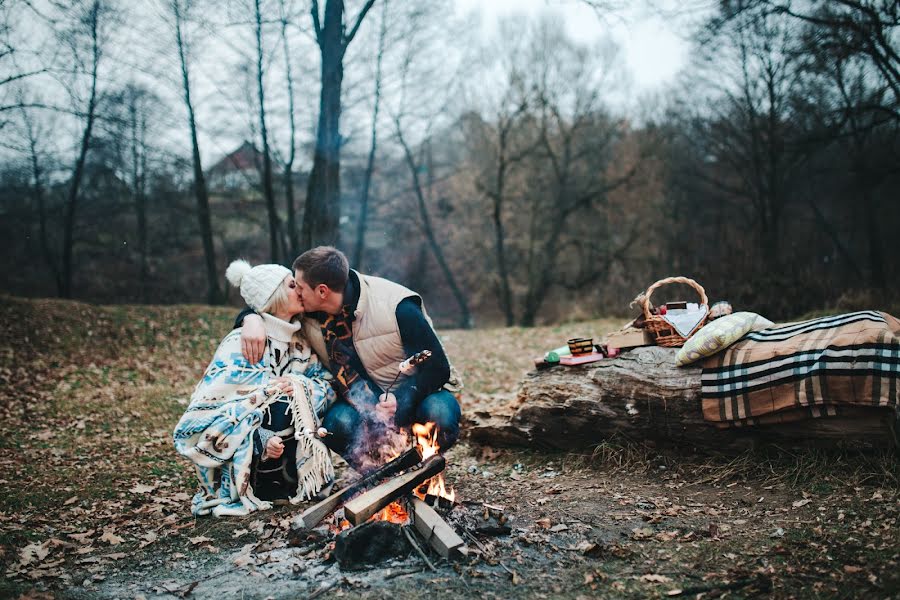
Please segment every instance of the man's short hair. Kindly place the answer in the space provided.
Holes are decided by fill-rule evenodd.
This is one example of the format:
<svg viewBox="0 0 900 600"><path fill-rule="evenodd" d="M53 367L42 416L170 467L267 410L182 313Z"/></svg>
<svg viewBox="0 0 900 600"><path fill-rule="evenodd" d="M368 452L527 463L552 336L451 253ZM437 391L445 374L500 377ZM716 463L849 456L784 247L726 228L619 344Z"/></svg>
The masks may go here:
<svg viewBox="0 0 900 600"><path fill-rule="evenodd" d="M314 288L321 284L325 284L332 290L336 292L343 292L349 277L349 263L345 254L333 246L319 246L305 252L295 259L293 266L293 270L302 272L302 276L306 284Z"/></svg>

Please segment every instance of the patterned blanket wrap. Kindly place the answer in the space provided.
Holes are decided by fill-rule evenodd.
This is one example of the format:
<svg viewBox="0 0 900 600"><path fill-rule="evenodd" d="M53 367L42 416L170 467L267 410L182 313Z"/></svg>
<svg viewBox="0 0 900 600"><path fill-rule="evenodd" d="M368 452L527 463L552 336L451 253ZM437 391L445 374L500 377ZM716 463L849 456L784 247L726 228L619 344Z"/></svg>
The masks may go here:
<svg viewBox="0 0 900 600"><path fill-rule="evenodd" d="M192 499L192 513L197 516L213 513L218 516L247 514L254 511L271 508L272 503L255 498L251 484L251 471L253 459L253 434L263 421L265 411L275 402L289 402L293 423L293 434L298 443L295 459L298 477L297 493L290 501L294 504L311 497L328 481L335 477L329 451L315 435L318 425L315 408L324 406L334 399L334 393L326 378L328 374L307 347L301 348L301 360L292 361L293 368L282 374L293 382L293 396L266 393L266 384L273 375L268 366L272 359L268 344L264 359L253 366L242 357L240 345L240 329L235 329L224 338L192 395L189 406L177 425L173 435L176 450L194 463L201 489Z"/></svg>

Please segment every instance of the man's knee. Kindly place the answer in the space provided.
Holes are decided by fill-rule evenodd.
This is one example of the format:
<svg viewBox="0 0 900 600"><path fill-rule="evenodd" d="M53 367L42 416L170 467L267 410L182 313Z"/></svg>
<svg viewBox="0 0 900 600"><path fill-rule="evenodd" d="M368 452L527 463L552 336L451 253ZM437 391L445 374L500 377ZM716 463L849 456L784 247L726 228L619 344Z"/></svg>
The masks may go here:
<svg viewBox="0 0 900 600"><path fill-rule="evenodd" d="M343 455L352 444L360 427L360 414L346 402L338 401L327 410L323 419L322 425L330 433L323 440L326 446L339 454Z"/></svg>
<svg viewBox="0 0 900 600"><path fill-rule="evenodd" d="M438 443L443 451L447 449L457 441L459 434L459 425L461 417L461 410L458 402L452 394L445 390L441 390L424 398L417 409L416 422L422 423L435 422L438 429Z"/></svg>

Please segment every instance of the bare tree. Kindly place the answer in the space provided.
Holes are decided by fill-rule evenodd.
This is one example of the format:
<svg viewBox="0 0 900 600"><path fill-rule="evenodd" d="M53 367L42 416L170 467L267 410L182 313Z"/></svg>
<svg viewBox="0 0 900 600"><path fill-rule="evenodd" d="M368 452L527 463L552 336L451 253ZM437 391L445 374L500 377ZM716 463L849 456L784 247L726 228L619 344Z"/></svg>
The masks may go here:
<svg viewBox="0 0 900 600"><path fill-rule="evenodd" d="M62 255L60 295L65 298L72 297L74 235L79 197L86 159L91 143L98 97L98 73L102 52L102 39L101 27L106 17L107 8L99 0L95 0L88 5L76 7L77 26L69 39L78 72L85 73L88 78L89 91L86 105L83 110L84 120L77 158L73 167L66 201ZM80 47L83 37L86 41L89 49L86 63L82 60Z"/></svg>
<svg viewBox="0 0 900 600"><path fill-rule="evenodd" d="M27 138L29 158L32 182L31 189L34 202L38 212L39 240L43 258L53 277L58 295L62 295L63 282L58 261L58 253L53 247L50 240L46 199L45 169L43 165L42 154L39 149L41 133L28 111L23 108L21 112Z"/></svg>
<svg viewBox="0 0 900 600"><path fill-rule="evenodd" d="M219 304L224 300L219 283L212 232L208 192L201 160L194 109L191 97L191 90L187 54L187 44L183 30L187 13L191 6L189 0L182 6L182 0L172 0L171 5L174 17L176 43L181 68L183 97L188 115L188 123L192 148L192 160L194 179L194 191L197 207L197 217L204 249L208 288L207 299L210 304Z"/></svg>
<svg viewBox="0 0 900 600"><path fill-rule="evenodd" d="M321 83L319 115L313 164L309 179L301 242L306 248L322 244L336 244L339 238L340 196L340 158L341 142L340 133L341 93L343 78L343 61L346 51L375 0L367 0L357 16L349 32L344 29L344 0L325 0L324 19L320 19L319 1L312 0L311 14L317 43L321 54Z"/></svg>
<svg viewBox="0 0 900 600"><path fill-rule="evenodd" d="M368 222L368 215L370 188L375 165L377 145L377 130L381 98L382 76L382 66L385 50L385 43L387 28L387 10L390 0L383 0L382 5L381 21L378 39L378 48L376 58L376 67L374 81L374 97L370 141L370 147L366 167L363 178L356 242L354 249L354 263L357 269L363 269L365 242L365 235Z"/></svg>
<svg viewBox="0 0 900 600"><path fill-rule="evenodd" d="M400 116L396 116L394 120L396 138L402 149L412 180L412 190L415 196L421 229L426 238L429 247L458 305L460 314L459 327L464 328L472 328L473 322L466 297L459 285L446 259L441 245L437 239L419 174L422 169L421 161L417 161L412 150L403 135L403 127ZM426 139L425 150L430 153L430 143ZM433 168L428 168L429 174L433 173Z"/></svg>
<svg viewBox="0 0 900 600"><path fill-rule="evenodd" d="M262 148L262 181L268 216L270 245L270 262L279 263L278 239L279 223L275 203L271 159L266 119L264 77L263 21L260 0L254 0L256 55L256 74L257 92Z"/></svg>
<svg viewBox="0 0 900 600"><path fill-rule="evenodd" d="M299 242L296 221L296 211L293 181L293 166L296 156L296 130L294 98L294 84L291 65L291 54L289 46L287 31L289 20L289 16L284 0L279 0L281 28L281 37L285 62L285 74L288 99L289 134L289 145L287 157L284 164L284 180L286 207L287 235L290 247L289 252L297 252L299 248ZM284 259L289 260L288 255Z"/></svg>
<svg viewBox="0 0 900 600"><path fill-rule="evenodd" d="M149 272L147 208L147 123L148 99L151 94L146 88L130 83L124 90L124 99L126 104L129 135L131 178L130 184L136 215L136 235L138 242L139 282L139 295L141 302L148 302L148 286Z"/></svg>
<svg viewBox="0 0 900 600"><path fill-rule="evenodd" d="M568 230L579 231L581 224L592 223L591 230L597 230L592 211L606 202L609 194L631 182L640 165L638 161L611 178L609 171L615 146L621 137L621 125L605 113L600 93L608 90L614 78L615 47L608 44L598 51L575 44L566 38L559 24L543 20L535 31L532 45L540 152L536 153L530 165L533 171L533 190L529 198L527 241L524 253L524 280L526 285L520 322L524 326L533 326L551 288L560 286L577 289L596 281L607 273L611 258L625 250L609 248L614 241L595 233L585 246ZM569 244L582 254L581 260L575 260L578 254L566 251ZM628 245L634 241L630 238L622 244Z"/></svg>

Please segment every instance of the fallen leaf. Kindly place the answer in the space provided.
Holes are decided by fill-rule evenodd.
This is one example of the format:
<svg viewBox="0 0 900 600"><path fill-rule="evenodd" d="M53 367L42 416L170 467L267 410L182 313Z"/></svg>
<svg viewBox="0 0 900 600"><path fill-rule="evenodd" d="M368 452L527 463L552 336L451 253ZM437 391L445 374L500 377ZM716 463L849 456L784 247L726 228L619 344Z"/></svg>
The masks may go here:
<svg viewBox="0 0 900 600"><path fill-rule="evenodd" d="M812 501L811 500L807 498L806 498L799 500L792 503L793 508L799 508L808 504Z"/></svg>
<svg viewBox="0 0 900 600"><path fill-rule="evenodd" d="M846 573L851 574L859 573L863 571L863 568L858 566L850 565L844 565L842 570Z"/></svg>
<svg viewBox="0 0 900 600"><path fill-rule="evenodd" d="M545 517L545 518L540 519L535 521L535 523L539 526L544 529L549 529L551 526L551 521L550 519Z"/></svg>
<svg viewBox="0 0 900 600"><path fill-rule="evenodd" d="M67 499L64 503L64 505L69 505L73 504L78 501L79 497L78 496L74 496Z"/></svg>
<svg viewBox="0 0 900 600"><path fill-rule="evenodd" d="M193 538L189 538L188 540L192 545L196 545L204 543L213 541L212 539L205 536L198 536Z"/></svg>
<svg viewBox="0 0 900 600"><path fill-rule="evenodd" d="M668 583L672 581L670 577L664 575L654 574L645 574L639 578L643 581L651 583Z"/></svg>
<svg viewBox="0 0 900 600"><path fill-rule="evenodd" d="M633 539L640 540L647 539L653 537L654 533L652 529L648 528L635 528L631 530Z"/></svg>
<svg viewBox="0 0 900 600"><path fill-rule="evenodd" d="M38 542L34 542L26 546L21 550L19 563L23 566L41 562L46 558L49 553L49 548L44 544Z"/></svg>
<svg viewBox="0 0 900 600"><path fill-rule="evenodd" d="M565 531L569 529L569 527L565 524L560 523L550 528L550 531L555 533Z"/></svg>
<svg viewBox="0 0 900 600"><path fill-rule="evenodd" d="M151 486L138 483L133 486L129 491L133 493L140 494L144 494L152 492L156 489L155 485Z"/></svg>
<svg viewBox="0 0 900 600"><path fill-rule="evenodd" d="M69 537L73 539L82 544L89 543L89 538L94 534L95 530L91 529L83 533L76 533L68 534L68 538Z"/></svg>
<svg viewBox="0 0 900 600"><path fill-rule="evenodd" d="M112 529L106 529L100 539L101 542L106 542L112 545L117 545L126 541L121 536L116 535Z"/></svg>

